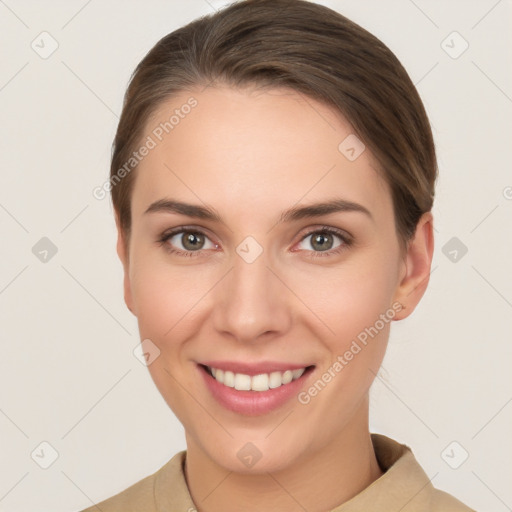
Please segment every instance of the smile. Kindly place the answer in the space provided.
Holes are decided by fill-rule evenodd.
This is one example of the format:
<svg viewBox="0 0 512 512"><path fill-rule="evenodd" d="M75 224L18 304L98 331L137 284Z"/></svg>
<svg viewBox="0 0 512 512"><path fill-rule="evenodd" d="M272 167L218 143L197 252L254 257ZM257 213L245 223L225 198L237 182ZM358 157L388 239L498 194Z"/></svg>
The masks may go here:
<svg viewBox="0 0 512 512"><path fill-rule="evenodd" d="M211 376L218 382L228 387L241 391L243 390L261 392L281 387L301 377L307 367L293 370L287 370L283 372L277 371L269 373L264 373L252 376L241 373L236 373L206 366Z"/></svg>
<svg viewBox="0 0 512 512"><path fill-rule="evenodd" d="M208 364L197 364L197 368L210 395L224 408L236 413L250 416L266 414L283 406L292 400L306 384L315 369L315 365L306 366L268 363L254 364L223 362L212 362Z"/></svg>

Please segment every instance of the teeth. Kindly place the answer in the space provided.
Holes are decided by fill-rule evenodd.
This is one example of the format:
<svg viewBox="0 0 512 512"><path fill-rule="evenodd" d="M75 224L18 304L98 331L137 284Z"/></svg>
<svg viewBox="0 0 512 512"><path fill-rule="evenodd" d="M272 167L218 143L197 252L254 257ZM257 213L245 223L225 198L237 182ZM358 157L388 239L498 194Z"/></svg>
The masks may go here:
<svg viewBox="0 0 512 512"><path fill-rule="evenodd" d="M292 370L292 380L295 380L299 378L304 373L305 369L306 368L302 368L300 369Z"/></svg>
<svg viewBox="0 0 512 512"><path fill-rule="evenodd" d="M251 380L251 389L254 391L265 391L269 389L269 378L268 374L261 374L259 375L253 376Z"/></svg>
<svg viewBox="0 0 512 512"><path fill-rule="evenodd" d="M230 387L234 387L235 383L235 380L233 372L229 371L225 371L223 377L223 382L226 386ZM222 374L218 377L222 378Z"/></svg>
<svg viewBox="0 0 512 512"><path fill-rule="evenodd" d="M235 389L240 390L250 390L251 388L251 377L247 375L237 373L234 378L235 384Z"/></svg>
<svg viewBox="0 0 512 512"><path fill-rule="evenodd" d="M287 370L283 372L273 372L269 374L262 374L251 376L244 374L236 373L208 367L215 379L219 382L229 387L233 387L238 390L267 391L271 389L277 388L301 377L305 370L305 368L293 370Z"/></svg>

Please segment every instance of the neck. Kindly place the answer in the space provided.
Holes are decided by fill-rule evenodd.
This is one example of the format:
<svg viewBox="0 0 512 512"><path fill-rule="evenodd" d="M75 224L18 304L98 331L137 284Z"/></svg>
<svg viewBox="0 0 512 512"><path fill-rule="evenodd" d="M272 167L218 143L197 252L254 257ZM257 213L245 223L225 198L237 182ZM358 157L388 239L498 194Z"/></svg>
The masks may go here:
<svg viewBox="0 0 512 512"><path fill-rule="evenodd" d="M233 512L243 510L247 512L254 512L264 510L279 510L285 512L321 512L332 509L353 498L383 474L376 458L368 427L368 403L365 399L365 403L350 423L333 439L316 452L302 456L284 469L272 473L246 474L231 472L216 463L202 450L200 446L187 436L187 451L185 473L188 487L198 512Z"/></svg>

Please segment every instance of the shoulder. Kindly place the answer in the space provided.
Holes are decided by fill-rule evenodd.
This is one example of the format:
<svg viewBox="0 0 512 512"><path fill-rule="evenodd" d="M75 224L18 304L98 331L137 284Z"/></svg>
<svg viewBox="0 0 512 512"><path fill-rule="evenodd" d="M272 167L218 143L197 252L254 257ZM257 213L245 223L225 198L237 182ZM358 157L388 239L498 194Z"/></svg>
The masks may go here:
<svg viewBox="0 0 512 512"><path fill-rule="evenodd" d="M154 499L154 491L155 473L144 478L122 491L80 512L98 512L99 509L103 512L132 512L143 510L147 512L151 512L156 511Z"/></svg>
<svg viewBox="0 0 512 512"><path fill-rule="evenodd" d="M475 510L469 507L448 493L438 489L434 488L431 494L431 499L430 510L433 512L476 512Z"/></svg>
<svg viewBox="0 0 512 512"><path fill-rule="evenodd" d="M381 468L385 473L359 495L359 499L369 504L379 502L379 509L388 510L402 510L402 512L476 512L449 493L435 487L432 483L433 478L429 478L415 457L410 447L384 435L373 433L371 436L377 459ZM366 511L372 509L370 505L365 507Z"/></svg>
<svg viewBox="0 0 512 512"><path fill-rule="evenodd" d="M154 473L138 481L122 491L79 512L110 512L139 512L142 510L145 512L156 512L161 509L160 502L162 498L161 493L161 489L163 481L167 492L171 494L179 494L181 490L181 482L179 478L174 477L180 474L181 466L184 459L185 452L183 451L176 454L164 465Z"/></svg>

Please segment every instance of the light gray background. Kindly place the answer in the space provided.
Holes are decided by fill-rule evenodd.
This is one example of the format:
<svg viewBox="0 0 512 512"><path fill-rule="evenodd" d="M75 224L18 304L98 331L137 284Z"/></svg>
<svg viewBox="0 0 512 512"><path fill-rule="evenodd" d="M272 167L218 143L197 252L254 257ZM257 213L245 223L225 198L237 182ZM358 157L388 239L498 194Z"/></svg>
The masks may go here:
<svg viewBox="0 0 512 512"><path fill-rule="evenodd" d="M0 124L1 164L0 209L1 233L0 299L1 314L0 401L0 511L71 511L81 509L120 491L154 471L185 446L183 430L155 388L147 370L132 353L139 341L136 321L125 306L122 293L122 270L115 251L115 227L110 199L96 200L91 191L108 177L110 149L128 78L134 67L159 38L187 22L227 3L202 0L176 1L28 1L0 0ZM440 172L435 209L436 245L430 287L416 312L408 320L393 324L388 353L372 391L371 428L410 445L432 482L478 510L512 511L510 471L512 407L510 327L512 302L510 220L512 205L511 146L511 98L512 4L510 0L450 1L403 0L375 1L340 0L319 2L336 9L377 35L395 52L418 87L432 122L439 156ZM42 237L48 237L59 251L43 263L31 250ZM45 60L31 48L32 41L48 50L51 43L44 31L59 43L57 50ZM458 251L456 262L444 247L454 236L469 249L466 255ZM51 462L52 449L40 442L47 441L59 456L46 470L39 465ZM451 32L457 31L470 46L463 54L452 59L465 43ZM466 450L470 456L457 470L450 467L459 464Z"/></svg>

